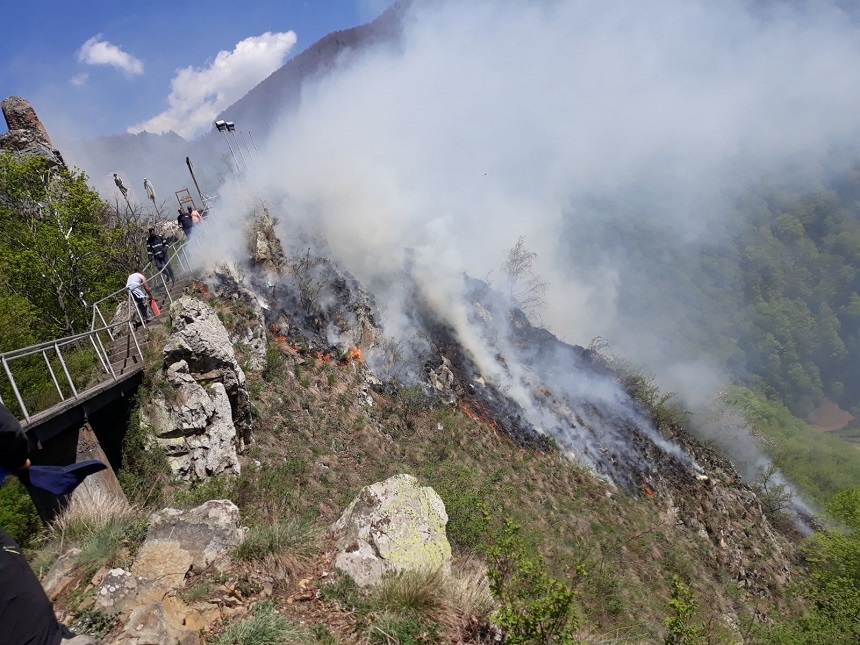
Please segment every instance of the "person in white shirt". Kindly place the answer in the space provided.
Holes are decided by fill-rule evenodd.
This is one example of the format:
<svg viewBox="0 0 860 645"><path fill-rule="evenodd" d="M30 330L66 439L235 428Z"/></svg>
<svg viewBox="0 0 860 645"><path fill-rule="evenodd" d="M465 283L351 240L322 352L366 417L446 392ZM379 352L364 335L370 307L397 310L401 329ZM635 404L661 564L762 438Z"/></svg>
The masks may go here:
<svg viewBox="0 0 860 645"><path fill-rule="evenodd" d="M150 318L149 314L148 305L149 301L153 298L152 294L146 282L146 279L138 267L135 272L129 275L126 283L126 287L131 293L137 305L142 322L149 322Z"/></svg>

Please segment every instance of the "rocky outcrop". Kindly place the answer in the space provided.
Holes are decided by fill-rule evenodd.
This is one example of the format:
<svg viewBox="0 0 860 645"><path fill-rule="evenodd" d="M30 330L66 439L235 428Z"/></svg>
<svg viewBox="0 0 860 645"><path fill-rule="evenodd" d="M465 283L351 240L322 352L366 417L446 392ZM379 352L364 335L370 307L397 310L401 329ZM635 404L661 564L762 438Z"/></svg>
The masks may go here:
<svg viewBox="0 0 860 645"><path fill-rule="evenodd" d="M359 586L377 585L385 574L418 569L450 569L451 551L445 532L448 517L442 500L431 487L420 487L415 477L405 474L400 474L378 483L365 487L332 527L332 531L338 538L334 567L351 576Z"/></svg>
<svg viewBox="0 0 860 645"><path fill-rule="evenodd" d="M239 525L239 509L229 500L211 500L198 507L190 510L165 509L152 515L146 539L137 552L130 570L112 569L103 577L96 599L95 609L103 611L119 611L126 619L120 633L110 642L127 645L170 645L199 643L198 631L220 617L217 607L190 607L174 594L183 587L187 576L194 572L225 570L229 564L229 554L244 538L244 530Z"/></svg>
<svg viewBox="0 0 860 645"><path fill-rule="evenodd" d="M248 235L248 241L250 256L255 264L276 273L285 263L285 255L280 241L274 229L274 224L270 217L268 209L264 204L255 211Z"/></svg>
<svg viewBox="0 0 860 645"><path fill-rule="evenodd" d="M164 376L167 387L157 389L143 412L143 420L153 431L156 442L165 450L174 475L184 479L198 479L225 473L240 473L238 450L250 441L251 420L248 394L245 388L245 374L237 362L227 331L212 308L197 299L186 296L172 304L170 311L172 330L163 351L166 368Z"/></svg>
<svg viewBox="0 0 860 645"><path fill-rule="evenodd" d="M56 165L64 165L62 158L57 150L55 150L47 132L29 101L20 97L10 96L3 100L0 105L9 130L6 134L0 135L0 149L21 153L39 155Z"/></svg>
<svg viewBox="0 0 860 645"><path fill-rule="evenodd" d="M211 289L213 294L227 301L241 303L245 312L241 321L227 331L234 347L239 346L246 355L248 368L254 371L262 371L266 364L267 336L263 311L264 301L246 286L247 281L233 262L221 264L212 272Z"/></svg>

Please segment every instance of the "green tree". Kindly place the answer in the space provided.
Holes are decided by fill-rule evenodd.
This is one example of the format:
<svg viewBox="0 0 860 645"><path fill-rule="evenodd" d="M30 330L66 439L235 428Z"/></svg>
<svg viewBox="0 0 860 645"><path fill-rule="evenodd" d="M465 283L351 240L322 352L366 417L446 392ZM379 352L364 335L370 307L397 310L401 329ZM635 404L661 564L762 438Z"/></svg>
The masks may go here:
<svg viewBox="0 0 860 645"><path fill-rule="evenodd" d="M802 616L778 625L766 634L766 640L773 643L800 644L828 643L834 645L848 645L860 642L860 543L860 487L842 491L834 496L826 506L833 525L818 531L803 543L802 551L810 568L810 577L800 587L810 605L809 611Z"/></svg>
<svg viewBox="0 0 860 645"><path fill-rule="evenodd" d="M129 268L129 259L118 258L114 250L115 243L129 227L114 217L96 193L87 186L85 174L63 168L53 168L41 157L0 152L0 285L5 293L28 300L34 315L34 335L41 339L83 331L89 323L89 304L94 300L120 287Z"/></svg>

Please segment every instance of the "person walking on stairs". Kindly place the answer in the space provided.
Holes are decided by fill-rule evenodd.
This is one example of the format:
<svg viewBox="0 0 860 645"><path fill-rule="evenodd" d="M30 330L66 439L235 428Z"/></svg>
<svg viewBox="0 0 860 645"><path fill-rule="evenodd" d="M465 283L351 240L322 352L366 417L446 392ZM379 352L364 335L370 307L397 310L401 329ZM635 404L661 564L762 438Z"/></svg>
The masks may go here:
<svg viewBox="0 0 860 645"><path fill-rule="evenodd" d="M162 236L157 234L154 228L150 228L147 240L147 252L149 256L154 262L158 270L164 269L165 275L171 280L171 285L175 284L175 277L168 256L168 244Z"/></svg>
<svg viewBox="0 0 860 645"><path fill-rule="evenodd" d="M150 321L148 306L149 301L153 299L152 293L149 287L146 283L146 278L138 267L135 272L129 275L125 288L129 290L137 305L141 320L144 324Z"/></svg>

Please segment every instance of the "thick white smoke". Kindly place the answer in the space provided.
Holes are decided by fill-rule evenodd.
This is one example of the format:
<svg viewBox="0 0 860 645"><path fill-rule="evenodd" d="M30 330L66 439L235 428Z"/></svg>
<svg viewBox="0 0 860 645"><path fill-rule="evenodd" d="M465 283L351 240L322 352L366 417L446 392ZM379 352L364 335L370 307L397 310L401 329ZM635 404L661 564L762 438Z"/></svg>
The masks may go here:
<svg viewBox="0 0 860 645"><path fill-rule="evenodd" d="M536 268L551 284L542 321L565 340L583 344L597 335L609 338L617 354L645 363L688 400L703 399L721 380L705 364L689 361L666 363L661 350L668 339L648 320L628 320L618 316L618 281L630 278L623 256L577 245L604 218L621 216L584 206L607 201L625 204L625 218L659 221L685 244L724 233L732 195L764 175L790 170L799 180L814 179L831 147L860 133L860 30L852 17L829 3L681 2L638 3L572 0L566 2L461 0L413 3L406 14L402 43L344 57L335 71L305 88L299 110L286 115L263 149L262 164L249 175L250 191L276 204L286 241L299 229L327 241L330 256L365 283L384 286L409 258L428 299L456 327L479 363L488 351L469 330L458 271L481 277L500 267L504 251L525 234L527 246L538 253ZM225 210L241 214L245 208L226 199ZM646 195L649 208L636 208L639 195Z"/></svg>

